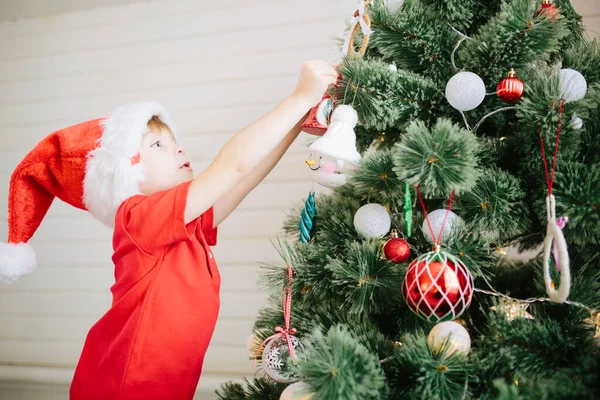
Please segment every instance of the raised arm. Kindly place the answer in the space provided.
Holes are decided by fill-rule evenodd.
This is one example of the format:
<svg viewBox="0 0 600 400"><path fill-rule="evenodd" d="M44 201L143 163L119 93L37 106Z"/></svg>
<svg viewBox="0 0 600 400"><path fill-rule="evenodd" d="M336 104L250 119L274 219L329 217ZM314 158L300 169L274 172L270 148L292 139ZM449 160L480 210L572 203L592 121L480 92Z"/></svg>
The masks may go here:
<svg viewBox="0 0 600 400"><path fill-rule="evenodd" d="M215 159L207 168L194 179L189 188L185 216L186 223L196 219L245 178L273 151L307 111L321 100L322 96L330 84L335 84L337 77L337 72L331 64L321 61L311 61L302 65L295 90L291 95L266 114L240 131L224 146Z"/></svg>

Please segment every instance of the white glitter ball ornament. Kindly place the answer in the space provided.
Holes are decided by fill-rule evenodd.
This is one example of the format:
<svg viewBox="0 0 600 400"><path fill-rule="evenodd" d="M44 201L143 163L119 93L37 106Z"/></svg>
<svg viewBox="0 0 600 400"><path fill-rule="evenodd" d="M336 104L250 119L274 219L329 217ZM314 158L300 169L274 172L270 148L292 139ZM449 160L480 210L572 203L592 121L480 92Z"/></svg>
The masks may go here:
<svg viewBox="0 0 600 400"><path fill-rule="evenodd" d="M432 235L432 230L435 238L439 238L443 223L443 230L440 241L440 245L452 240L458 232L460 228L461 222L460 218L453 212L445 209L439 209L428 213L428 219L430 224L429 225L426 218L423 222L422 227L423 233L428 242L435 245L434 237ZM444 224L444 218L446 219ZM448 214L446 218L446 213Z"/></svg>
<svg viewBox="0 0 600 400"><path fill-rule="evenodd" d="M587 92L587 83L582 74L575 70L571 69L562 69L559 71L560 89L561 97L567 102L575 101L583 99Z"/></svg>
<svg viewBox="0 0 600 400"><path fill-rule="evenodd" d="M298 382L290 385L283 391L280 397L280 400L312 400L315 394L312 389L309 385L303 382Z"/></svg>
<svg viewBox="0 0 600 400"><path fill-rule="evenodd" d="M578 130L582 128L583 126L583 121L581 118L577 117L573 117L570 122L571 127L574 129Z"/></svg>
<svg viewBox="0 0 600 400"><path fill-rule="evenodd" d="M394 11L398 9L403 5L404 1L405 0L386 0L385 5L386 3L386 6L389 10Z"/></svg>
<svg viewBox="0 0 600 400"><path fill-rule="evenodd" d="M396 65L394 64L390 64L388 67L389 72L396 73L398 70Z"/></svg>
<svg viewBox="0 0 600 400"><path fill-rule="evenodd" d="M385 235L390 231L391 225L391 219L387 210L380 204L373 203L371 204L367 204L361 207L356 213L354 217L354 226L357 232L362 236L366 238L379 238Z"/></svg>
<svg viewBox="0 0 600 400"><path fill-rule="evenodd" d="M275 381L281 383L291 383L299 380L300 378L294 362L291 358L288 345L285 336L277 336L268 342L263 350L262 361L265 372ZM289 334L296 358L301 357L304 347L298 338Z"/></svg>
<svg viewBox="0 0 600 400"><path fill-rule="evenodd" d="M456 352L462 353L466 356L469 352L471 347L471 340L467 330L463 326L456 322L452 321L445 321L437 324L433 327L428 336L428 342L429 348L433 351L439 351L445 346L447 356Z"/></svg>
<svg viewBox="0 0 600 400"><path fill-rule="evenodd" d="M448 81L446 88L446 97L451 106L460 111L469 111L474 109L480 105L484 99L486 94L486 88L484 82L477 74L470 72L459 72Z"/></svg>

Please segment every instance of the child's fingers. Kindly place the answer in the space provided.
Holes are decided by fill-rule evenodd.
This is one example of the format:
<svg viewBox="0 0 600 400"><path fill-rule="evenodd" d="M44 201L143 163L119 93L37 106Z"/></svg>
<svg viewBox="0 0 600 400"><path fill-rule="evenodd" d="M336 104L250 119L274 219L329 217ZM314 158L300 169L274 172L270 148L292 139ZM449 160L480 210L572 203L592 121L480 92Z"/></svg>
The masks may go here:
<svg viewBox="0 0 600 400"><path fill-rule="evenodd" d="M328 84L329 85L335 85L337 82L337 75L333 77L332 76L328 76L326 77L326 81Z"/></svg>
<svg viewBox="0 0 600 400"><path fill-rule="evenodd" d="M335 67L331 64L327 62L318 60L319 61L310 61L306 63L307 65L311 67L312 70L321 72L328 75L337 75L338 73Z"/></svg>

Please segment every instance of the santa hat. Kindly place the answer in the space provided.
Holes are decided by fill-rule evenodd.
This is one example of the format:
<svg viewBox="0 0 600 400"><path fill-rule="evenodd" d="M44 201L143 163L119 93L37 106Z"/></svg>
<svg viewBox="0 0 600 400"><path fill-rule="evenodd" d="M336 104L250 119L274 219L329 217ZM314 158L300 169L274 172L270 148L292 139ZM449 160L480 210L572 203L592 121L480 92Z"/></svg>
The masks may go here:
<svg viewBox="0 0 600 400"><path fill-rule="evenodd" d="M113 227L117 210L124 201L139 192L139 184L144 178L143 166L136 161L143 135L147 130L147 123L154 116L158 117L176 134L176 129L167 112L160 104L153 102L141 102L118 107L109 117L96 119L53 132L39 143L20 163L11 176L8 199L8 243L0 243L0 282L13 283L23 276L32 272L37 264L34 249L27 243L41 223L55 197L77 208L89 211L91 215L109 227Z"/></svg>

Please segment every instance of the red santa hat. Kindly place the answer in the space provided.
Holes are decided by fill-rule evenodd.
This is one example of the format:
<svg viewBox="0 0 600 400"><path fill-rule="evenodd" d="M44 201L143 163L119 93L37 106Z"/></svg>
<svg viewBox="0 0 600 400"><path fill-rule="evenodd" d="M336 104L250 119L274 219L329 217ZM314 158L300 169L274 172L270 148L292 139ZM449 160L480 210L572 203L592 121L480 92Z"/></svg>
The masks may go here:
<svg viewBox="0 0 600 400"><path fill-rule="evenodd" d="M142 137L147 130L147 122L156 115L177 135L175 127L168 113L160 104L153 102L139 102L117 108L109 117L92 120L53 132L39 143L20 163L11 176L8 198L8 243L0 243L0 282L12 283L34 270L37 263L34 249L27 243L41 223L55 197L75 207L85 210L108 227L113 227L117 210L124 201L139 192L139 184L144 178L143 166L137 162Z"/></svg>

